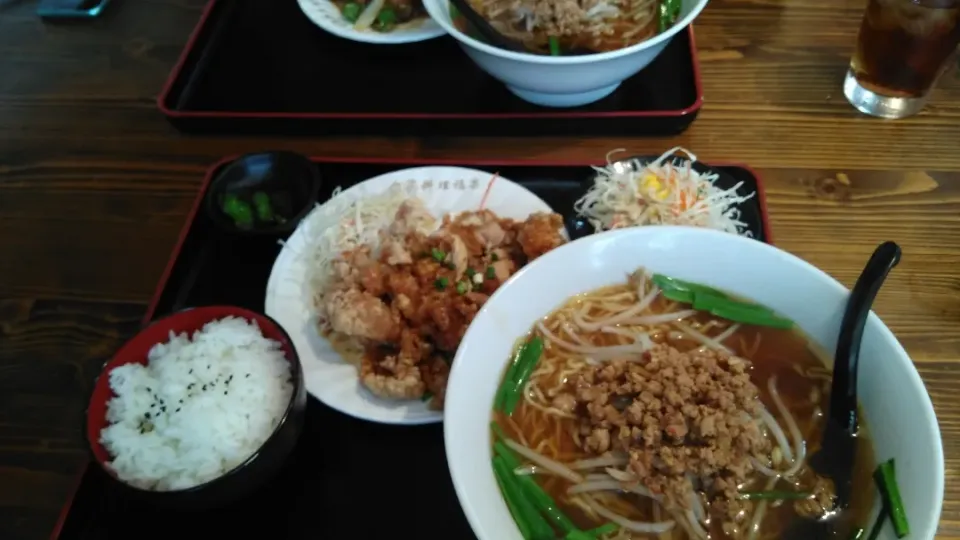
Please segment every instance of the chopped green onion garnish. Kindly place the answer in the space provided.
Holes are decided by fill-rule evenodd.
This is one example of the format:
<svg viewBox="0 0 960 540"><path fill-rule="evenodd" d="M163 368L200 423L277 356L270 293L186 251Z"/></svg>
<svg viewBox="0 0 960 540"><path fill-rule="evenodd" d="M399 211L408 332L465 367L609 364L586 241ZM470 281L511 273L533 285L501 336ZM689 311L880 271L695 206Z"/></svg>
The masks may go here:
<svg viewBox="0 0 960 540"><path fill-rule="evenodd" d="M876 517L870 532L868 536L868 540L877 540L885 522L887 517L887 511L884 507L881 501L881 507Z"/></svg>
<svg viewBox="0 0 960 540"><path fill-rule="evenodd" d="M433 248L431 251L431 255L436 261L441 262L445 261L446 256L445 252L437 248Z"/></svg>
<svg viewBox="0 0 960 540"><path fill-rule="evenodd" d="M693 283L659 274L655 274L651 277L651 281L662 290L678 290L707 293L724 298L727 296L723 293L710 287Z"/></svg>
<svg viewBox="0 0 960 540"><path fill-rule="evenodd" d="M458 281L456 285L456 292L461 295L465 294L466 293L468 289L468 285L464 282L462 281Z"/></svg>
<svg viewBox="0 0 960 540"><path fill-rule="evenodd" d="M525 495L516 475L514 475L511 467L499 455L493 458L494 471L506 501L515 508L517 513L513 516L522 532L525 527L530 531L530 536L525 538L550 538L554 537L554 532L548 523L539 513L531 500Z"/></svg>
<svg viewBox="0 0 960 540"><path fill-rule="evenodd" d="M488 266L485 271L485 277L488 279L493 279L496 277L496 273L494 267L492 266Z"/></svg>
<svg viewBox="0 0 960 540"><path fill-rule="evenodd" d="M694 296L693 292L687 290L673 289L661 289L661 294L668 299L676 302L693 304Z"/></svg>
<svg viewBox="0 0 960 540"><path fill-rule="evenodd" d="M377 21L383 24L392 24L396 22L396 15L393 9L389 7L385 7L380 10L377 16Z"/></svg>
<svg viewBox="0 0 960 540"><path fill-rule="evenodd" d="M496 252L492 252L494 253L491 253L491 259L494 263L495 262L499 260L499 256Z"/></svg>
<svg viewBox="0 0 960 540"><path fill-rule="evenodd" d="M494 405L495 409L505 413L506 410L506 401L512 390L513 382L516 378L522 356L524 350L524 346L519 346L516 351L510 365L507 369L502 381L501 385L496 396Z"/></svg>
<svg viewBox="0 0 960 540"><path fill-rule="evenodd" d="M514 520L524 539L529 539L533 538L531 527L532 522L529 518L526 507L517 499L519 491L511 484L509 479L504 477L502 467L498 466L498 462L495 458L493 461L495 477L503 497Z"/></svg>
<svg viewBox="0 0 960 540"><path fill-rule="evenodd" d="M429 401L433 396L433 393L428 390L424 392L425 393L421 396L421 400L425 402Z"/></svg>
<svg viewBox="0 0 960 540"><path fill-rule="evenodd" d="M434 284L436 289L440 291L444 290L447 286L449 282L448 278L446 277L441 277L436 280Z"/></svg>
<svg viewBox="0 0 960 540"><path fill-rule="evenodd" d="M396 24L396 15L393 9L389 7L384 7L377 15L376 21L374 24L375 29L384 32L391 30Z"/></svg>
<svg viewBox="0 0 960 540"><path fill-rule="evenodd" d="M794 325L791 320L778 316L772 311L762 306L733 300L723 293L713 288L661 275L656 273L651 280L661 291L664 297L677 302L692 304L693 309L710 313L716 316L733 322L782 329L789 329Z"/></svg>
<svg viewBox="0 0 960 540"><path fill-rule="evenodd" d="M567 533L563 540L593 540L597 537L576 529Z"/></svg>
<svg viewBox="0 0 960 540"><path fill-rule="evenodd" d="M549 36L548 41L550 54L553 56L560 56L561 54L559 39L554 36Z"/></svg>
<svg viewBox="0 0 960 540"><path fill-rule="evenodd" d="M471 278L476 274L476 270L471 267L468 267L465 272L468 277Z"/></svg>
<svg viewBox="0 0 960 540"><path fill-rule="evenodd" d="M776 491L760 491L758 492L743 492L739 494L741 499L746 500L802 500L812 498L812 493L806 492Z"/></svg>
<svg viewBox="0 0 960 540"><path fill-rule="evenodd" d="M344 5L342 11L343 17L348 21L352 23L356 21L359 17L362 11L362 7L358 3L354 2L349 2Z"/></svg>
<svg viewBox="0 0 960 540"><path fill-rule="evenodd" d="M910 530L899 488L896 481L895 466L895 460L891 459L879 465L874 474L874 478L882 497L883 509L889 516L895 532L898 538L902 538L908 535Z"/></svg>
<svg viewBox="0 0 960 540"><path fill-rule="evenodd" d="M543 352L544 344L543 339L538 336L534 336L530 341L521 347L518 363L512 381L504 381L508 385L508 392L504 399L504 407L503 412L509 416L512 415L521 397L527 380L535 369Z"/></svg>

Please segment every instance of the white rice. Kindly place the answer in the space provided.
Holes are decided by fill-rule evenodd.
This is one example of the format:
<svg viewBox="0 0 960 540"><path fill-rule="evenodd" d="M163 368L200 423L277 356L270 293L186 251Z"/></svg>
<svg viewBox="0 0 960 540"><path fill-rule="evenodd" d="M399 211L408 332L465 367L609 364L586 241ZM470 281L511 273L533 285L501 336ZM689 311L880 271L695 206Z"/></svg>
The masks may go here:
<svg viewBox="0 0 960 540"><path fill-rule="evenodd" d="M186 333L176 335L171 331L169 342L155 345L148 353L148 365L128 364L110 371L109 385L117 396L108 402L107 420L110 424L101 431L101 443L114 459L109 465L123 481L140 488L163 491L189 488L216 478L233 469L252 455L272 433L286 409L292 392L290 365L277 341L265 338L256 324L238 317L229 317L207 324L190 339Z"/></svg>

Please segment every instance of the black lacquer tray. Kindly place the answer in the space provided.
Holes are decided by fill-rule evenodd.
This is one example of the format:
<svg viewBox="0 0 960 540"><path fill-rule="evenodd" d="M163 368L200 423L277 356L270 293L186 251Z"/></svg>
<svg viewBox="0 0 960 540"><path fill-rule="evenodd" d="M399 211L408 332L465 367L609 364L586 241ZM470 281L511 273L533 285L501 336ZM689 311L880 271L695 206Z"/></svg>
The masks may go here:
<svg viewBox="0 0 960 540"><path fill-rule="evenodd" d="M325 134L518 136L523 135L671 135L683 131L695 118L702 103L702 86L692 29L679 33L652 64L623 83L617 91L599 102L574 109L550 109L523 102L472 63L452 38L445 37L407 45L372 45L336 37L315 26L301 11L296 0L211 0L157 101L161 112L181 131L197 133L238 134L321 135Z"/></svg>
<svg viewBox="0 0 960 540"><path fill-rule="evenodd" d="M389 426L357 420L341 414L310 398L304 432L297 449L277 478L259 492L232 505L214 511L187 513L154 509L120 497L100 468L92 464L79 474L77 488L66 503L51 538L57 540L220 538L325 539L412 537L454 539L474 537L459 506L448 473L440 424L421 426ZM251 240L238 249L235 243L215 241L219 233L202 209L202 200L211 179L231 160L225 160L210 169L145 316L144 323L186 305L231 304L262 312L267 278L280 248L275 239ZM474 162L372 161L314 158L324 181L323 201L337 184L345 187L391 170L424 165L456 165L496 172L529 188L559 212L569 217L574 201L581 196L594 175L588 164ZM770 242L762 181L745 166L713 164L722 173L717 185L727 188L742 180L744 192L755 191L758 195L744 203L741 216L758 240ZM196 257L201 245L216 251L204 257Z"/></svg>

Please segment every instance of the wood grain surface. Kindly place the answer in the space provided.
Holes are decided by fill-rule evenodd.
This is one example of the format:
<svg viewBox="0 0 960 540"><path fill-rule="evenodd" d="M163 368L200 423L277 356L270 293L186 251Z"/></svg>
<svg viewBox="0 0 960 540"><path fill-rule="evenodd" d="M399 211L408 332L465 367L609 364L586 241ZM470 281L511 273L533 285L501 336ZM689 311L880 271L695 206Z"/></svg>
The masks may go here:
<svg viewBox="0 0 960 540"><path fill-rule="evenodd" d="M307 139L201 138L178 135L156 111L154 99L199 16L202 0L115 1L100 20L66 24L43 24L34 14L35 2L0 0L0 538L12 540L47 538L85 457L80 428L86 396L101 364L136 328L208 165L224 155L279 147L311 154L356 156L595 160L613 148L655 153L678 143L694 150L705 161L742 161L758 169L766 182L773 233L779 246L802 257L850 285L875 244L887 239L901 243L905 256L880 295L876 309L911 353L934 401L943 432L947 468L946 497L940 530L942 538L960 537L960 285L960 76L948 73L925 113L903 121L881 121L859 115L846 103L840 88L865 2L861 0L713 0L696 23L705 90L705 107L689 131L672 139L350 138Z"/></svg>

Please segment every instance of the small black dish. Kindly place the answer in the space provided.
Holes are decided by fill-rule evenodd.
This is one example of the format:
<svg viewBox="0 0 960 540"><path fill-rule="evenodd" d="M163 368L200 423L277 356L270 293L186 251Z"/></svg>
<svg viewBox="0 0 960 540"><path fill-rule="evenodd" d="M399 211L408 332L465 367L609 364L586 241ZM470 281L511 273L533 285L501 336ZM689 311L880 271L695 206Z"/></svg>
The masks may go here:
<svg viewBox="0 0 960 540"><path fill-rule="evenodd" d="M747 231L760 231L754 233L754 238L766 242L770 240L763 237L765 228L760 204L742 204L737 207L740 211L739 220L743 222ZM739 180L732 175L719 168L712 167L700 161L692 161L692 169L701 175L711 174L717 176L714 185L721 189L730 189L738 184ZM578 214L571 213L565 218L564 223L572 241L598 232L589 222ZM640 155L613 162L614 166L619 164L629 171L637 172L643 169L650 163L660 158L660 155ZM674 155L669 157L675 165L691 163L690 158L682 155ZM761 197L762 193L756 192L753 197Z"/></svg>
<svg viewBox="0 0 960 540"><path fill-rule="evenodd" d="M264 152L241 156L231 163L212 181L204 203L206 211L216 227L225 232L244 235L283 235L293 231L301 220L312 210L317 202L322 180L316 167L307 157L291 152ZM224 210L232 206L233 210L243 210L236 215L247 217L238 221ZM265 207L264 214L259 211Z"/></svg>

